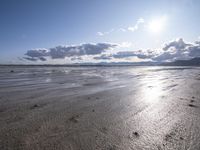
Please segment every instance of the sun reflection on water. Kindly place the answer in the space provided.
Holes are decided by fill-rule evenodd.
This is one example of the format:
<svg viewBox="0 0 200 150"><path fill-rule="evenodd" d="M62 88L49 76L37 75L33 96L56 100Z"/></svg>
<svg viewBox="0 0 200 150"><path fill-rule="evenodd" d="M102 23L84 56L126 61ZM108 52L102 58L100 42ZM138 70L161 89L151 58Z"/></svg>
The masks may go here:
<svg viewBox="0 0 200 150"><path fill-rule="evenodd" d="M149 78L145 78L143 81L144 84L143 84L141 94L142 92L142 96L145 102L150 103L154 103L158 102L163 92L162 90L163 88L163 84L161 80L160 81L161 76L155 76L157 77L153 76L155 77L150 79Z"/></svg>
<svg viewBox="0 0 200 150"><path fill-rule="evenodd" d="M146 134L144 134L144 140L150 139L148 138L151 137L151 140L156 141L158 141L160 137L158 136L160 135L159 133L163 131L157 129L157 124L159 121L166 113L164 110L165 106L162 100L164 100L163 97L165 91L163 91L163 87L165 86L162 79L165 74L160 73L159 75L153 72L147 72L146 76L142 78L141 77L140 84L141 84L139 92L140 97L139 102L140 100L140 104L138 107L139 109L143 108L139 115L137 117L136 115L138 126L138 130L139 130Z"/></svg>

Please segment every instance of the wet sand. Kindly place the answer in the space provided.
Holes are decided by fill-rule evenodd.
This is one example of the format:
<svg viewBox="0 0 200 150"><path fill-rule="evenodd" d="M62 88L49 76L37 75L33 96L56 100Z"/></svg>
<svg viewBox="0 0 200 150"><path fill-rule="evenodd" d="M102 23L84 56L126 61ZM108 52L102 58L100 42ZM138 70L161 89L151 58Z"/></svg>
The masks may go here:
<svg viewBox="0 0 200 150"><path fill-rule="evenodd" d="M0 149L5 150L106 150L187 150L196 150L200 149L200 68L196 67L73 67L0 67Z"/></svg>

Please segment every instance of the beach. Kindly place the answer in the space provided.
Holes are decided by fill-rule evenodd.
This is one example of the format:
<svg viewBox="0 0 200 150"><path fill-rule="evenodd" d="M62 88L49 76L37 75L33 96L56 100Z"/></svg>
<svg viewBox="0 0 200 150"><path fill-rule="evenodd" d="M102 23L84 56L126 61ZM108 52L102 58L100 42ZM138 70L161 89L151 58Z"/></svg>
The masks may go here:
<svg viewBox="0 0 200 150"><path fill-rule="evenodd" d="M0 149L3 150L163 150L196 150L200 149L200 67L178 67L148 66L98 67L93 66L89 67L67 67L17 66L0 66Z"/></svg>

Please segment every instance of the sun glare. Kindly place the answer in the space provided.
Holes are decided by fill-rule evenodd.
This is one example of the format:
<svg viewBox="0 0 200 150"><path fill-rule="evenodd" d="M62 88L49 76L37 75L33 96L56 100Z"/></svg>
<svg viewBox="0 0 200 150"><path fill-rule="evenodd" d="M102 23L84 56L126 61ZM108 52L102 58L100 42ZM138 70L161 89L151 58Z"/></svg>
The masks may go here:
<svg viewBox="0 0 200 150"><path fill-rule="evenodd" d="M160 33L164 30L166 23L166 17L165 16L158 18L154 19L149 22L148 27L150 31L156 33Z"/></svg>

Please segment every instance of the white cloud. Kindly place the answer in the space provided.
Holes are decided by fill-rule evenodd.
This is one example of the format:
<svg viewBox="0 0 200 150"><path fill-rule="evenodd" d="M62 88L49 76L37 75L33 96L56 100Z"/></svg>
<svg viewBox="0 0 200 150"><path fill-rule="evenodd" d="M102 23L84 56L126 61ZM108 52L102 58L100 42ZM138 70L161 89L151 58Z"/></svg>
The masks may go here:
<svg viewBox="0 0 200 150"><path fill-rule="evenodd" d="M104 36L109 34L115 31L115 29L112 29L106 32L99 32L101 31L97 32L98 37L99 36Z"/></svg>
<svg viewBox="0 0 200 150"><path fill-rule="evenodd" d="M134 26L130 26L126 29L132 32L136 31L137 29L138 31L139 26L144 23L144 19L143 18L139 18Z"/></svg>
<svg viewBox="0 0 200 150"><path fill-rule="evenodd" d="M129 48L134 44L131 42L123 42L120 44L118 44L118 47L121 48Z"/></svg>
<svg viewBox="0 0 200 150"><path fill-rule="evenodd" d="M129 27L127 28L128 30L133 32L137 30L139 28L136 26L132 26L134 27Z"/></svg>
<svg viewBox="0 0 200 150"><path fill-rule="evenodd" d="M143 18L139 18L135 24L135 25L127 27L116 29L111 29L110 31L104 32L99 32L101 31L97 32L98 37L99 36L104 36L112 33L113 32L118 32L116 31L124 32L129 31L133 32L139 29L139 26L145 22Z"/></svg>
<svg viewBox="0 0 200 150"><path fill-rule="evenodd" d="M97 35L101 36L105 35L101 32L97 32Z"/></svg>

